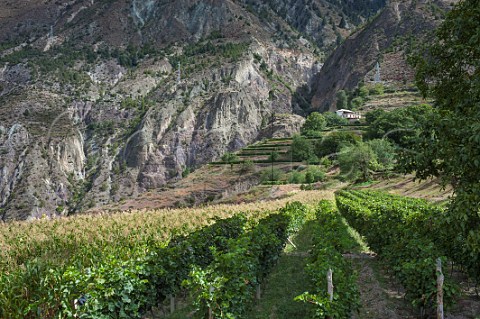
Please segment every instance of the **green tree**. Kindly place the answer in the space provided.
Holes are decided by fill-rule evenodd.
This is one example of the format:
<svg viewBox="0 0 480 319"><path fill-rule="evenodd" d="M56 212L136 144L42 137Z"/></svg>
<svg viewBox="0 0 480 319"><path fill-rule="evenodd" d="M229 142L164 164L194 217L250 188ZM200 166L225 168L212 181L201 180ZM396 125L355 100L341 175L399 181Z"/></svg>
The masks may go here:
<svg viewBox="0 0 480 319"><path fill-rule="evenodd" d="M434 175L441 176L444 182L454 186L455 194L450 207L452 214L450 228L457 227L452 233L453 239L460 239L459 250L466 249L462 255L467 256L463 262L476 277L480 278L480 165L480 22L480 6L478 0L465 0L459 2L449 14L437 31L435 41L426 45L411 61L416 69L416 82L423 95L435 98L434 106L438 112L425 122L423 132L417 141L417 147L411 158L411 169L415 169L418 177L424 178Z"/></svg>
<svg viewBox="0 0 480 319"><path fill-rule="evenodd" d="M232 170L233 168L234 163L238 162L239 159L237 155L233 153L229 152L226 153L221 157L222 161L228 164L230 164L231 168Z"/></svg>
<svg viewBox="0 0 480 319"><path fill-rule="evenodd" d="M363 99L366 99L369 95L369 91L365 84L363 82L359 84L357 91L357 95Z"/></svg>
<svg viewBox="0 0 480 319"><path fill-rule="evenodd" d="M384 88L383 84L379 83L377 83L377 84L370 88L369 93L372 95L383 95L384 93Z"/></svg>
<svg viewBox="0 0 480 319"><path fill-rule="evenodd" d="M266 182L270 181L273 182L278 181L282 178L283 174L283 173L280 169L276 168L270 169L267 168L261 172L261 174L260 178L262 182Z"/></svg>
<svg viewBox="0 0 480 319"><path fill-rule="evenodd" d="M374 139L387 138L398 145L405 148L409 148L413 147L415 137L420 133L420 128L419 123L427 122L433 112L433 110L431 106L425 104L421 105L411 106L404 108L399 108L388 112L381 110L375 110L366 114L366 120L368 127L365 136L368 139Z"/></svg>
<svg viewBox="0 0 480 319"><path fill-rule="evenodd" d="M364 101L363 98L359 97L356 97L352 99L351 104L353 110L354 108L354 110L359 108L364 105Z"/></svg>
<svg viewBox="0 0 480 319"><path fill-rule="evenodd" d="M340 150L342 146L347 145L355 145L361 141L361 138L352 132L340 131L334 131L329 134L324 136L321 141L318 141L315 146L315 155L321 158L325 156L334 157Z"/></svg>
<svg viewBox="0 0 480 319"><path fill-rule="evenodd" d="M325 117L321 114L317 112L313 112L307 117L305 122L301 129L302 135L308 135L315 134L315 132L319 132L323 130L326 126L326 122Z"/></svg>
<svg viewBox="0 0 480 319"><path fill-rule="evenodd" d="M326 121L326 126L328 127L341 126L349 124L349 121L346 119L338 115L334 112L326 112L328 113L324 113L323 115Z"/></svg>
<svg viewBox="0 0 480 319"><path fill-rule="evenodd" d="M312 176L313 180L313 182L317 182L324 181L326 177L325 171L319 166L315 165L311 165L307 168L306 173L306 174L310 174Z"/></svg>
<svg viewBox="0 0 480 319"><path fill-rule="evenodd" d="M289 178L288 180L290 184L301 184L305 182L305 174L301 172L297 171L292 171L290 174Z"/></svg>
<svg viewBox="0 0 480 319"><path fill-rule="evenodd" d="M344 178L355 181L367 181L371 178L372 171L378 169L377 157L371 147L366 143L361 142L356 145L349 145L343 146L337 158L341 172Z"/></svg>
<svg viewBox="0 0 480 319"><path fill-rule="evenodd" d="M373 122L374 124L374 121L385 114L387 112L383 109L375 109L371 111L370 111L365 114L365 120L367 125L372 125Z"/></svg>
<svg viewBox="0 0 480 319"><path fill-rule="evenodd" d="M305 175L305 182L308 184L314 183L314 176L312 172L308 171L307 171Z"/></svg>
<svg viewBox="0 0 480 319"><path fill-rule="evenodd" d="M341 90L337 92L336 97L336 108L339 109L343 109L347 108L348 104L348 97L345 91L343 90Z"/></svg>
<svg viewBox="0 0 480 319"><path fill-rule="evenodd" d="M395 147L389 140L385 139L375 139L367 142L368 145L372 150L375 154L377 161L379 165L379 169L386 170L393 169L395 162L396 155L396 151Z"/></svg>
<svg viewBox="0 0 480 319"><path fill-rule="evenodd" d="M298 135L294 135L290 149L292 161L306 161L310 159L315 156L313 146L309 140L302 136Z"/></svg>

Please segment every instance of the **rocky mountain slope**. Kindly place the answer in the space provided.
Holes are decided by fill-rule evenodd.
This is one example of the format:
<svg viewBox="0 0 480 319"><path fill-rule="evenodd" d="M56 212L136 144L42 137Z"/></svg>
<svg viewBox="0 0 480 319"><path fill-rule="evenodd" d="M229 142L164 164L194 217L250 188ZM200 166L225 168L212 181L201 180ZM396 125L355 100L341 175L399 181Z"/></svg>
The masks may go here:
<svg viewBox="0 0 480 319"><path fill-rule="evenodd" d="M353 90L361 81L372 82L377 61L381 68L381 80L390 85L399 86L412 83L414 72L406 62L407 56L414 45L421 42L441 22L453 3L458 2L453 0L436 0L430 1L402 0L400 1L390 1L386 7L375 18L371 23L354 33L340 45L326 61L322 70L315 79L312 102L312 110L323 111L336 110L336 93L340 90Z"/></svg>
<svg viewBox="0 0 480 319"><path fill-rule="evenodd" d="M320 70L324 57L358 25L384 5L384 0L277 0L263 1L241 0L170 0L74 0L68 1L0 0L0 220L36 218L44 215L67 214L133 197L182 177L182 173L264 137L289 135L301 125L302 118L291 114L304 112L305 100L296 91L311 87L313 77ZM279 124L278 119L284 119L288 125Z"/></svg>

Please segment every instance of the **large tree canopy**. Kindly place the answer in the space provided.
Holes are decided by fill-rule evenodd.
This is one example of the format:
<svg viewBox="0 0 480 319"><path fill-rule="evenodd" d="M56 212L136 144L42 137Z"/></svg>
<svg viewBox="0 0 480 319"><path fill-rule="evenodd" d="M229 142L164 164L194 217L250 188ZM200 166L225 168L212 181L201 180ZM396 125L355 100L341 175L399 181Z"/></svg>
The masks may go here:
<svg viewBox="0 0 480 319"><path fill-rule="evenodd" d="M432 107L423 103L422 105L416 105L403 108L399 108L388 112L381 109L377 109L366 114L366 120L368 127L364 137L368 139L376 139L385 138L390 140L401 147L408 148L411 146L413 140L419 133L422 124L432 116Z"/></svg>
<svg viewBox="0 0 480 319"><path fill-rule="evenodd" d="M455 194L451 207L453 224L458 225L458 235L463 237L464 243L478 253L471 263L480 267L480 217L480 0L466 0L459 2L449 14L437 32L435 41L425 47L423 51L413 61L417 71L416 76L417 85L425 96L431 96L435 100L434 105L439 113L427 123L417 149L418 153L412 161L419 177L438 175L442 177L444 181L453 185Z"/></svg>
<svg viewBox="0 0 480 319"><path fill-rule="evenodd" d="M325 117L321 114L317 112L313 112L307 117L305 122L301 129L302 134L305 135L316 135L322 131L326 126L326 121Z"/></svg>

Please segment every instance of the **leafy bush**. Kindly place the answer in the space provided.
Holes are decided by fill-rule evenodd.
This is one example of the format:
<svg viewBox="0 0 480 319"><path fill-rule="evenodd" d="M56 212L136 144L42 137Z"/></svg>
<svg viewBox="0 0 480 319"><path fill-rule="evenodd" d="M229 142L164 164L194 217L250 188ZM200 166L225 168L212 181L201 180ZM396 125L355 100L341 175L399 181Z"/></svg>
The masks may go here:
<svg viewBox="0 0 480 319"><path fill-rule="evenodd" d="M375 154L377 161L380 166L379 168L384 170L393 169L395 163L396 151L395 147L392 143L385 139L375 139L373 140L367 141L367 144L372 150Z"/></svg>
<svg viewBox="0 0 480 319"><path fill-rule="evenodd" d="M363 98L361 97L356 97L351 100L351 106L353 110L358 109L363 106L365 102Z"/></svg>
<svg viewBox="0 0 480 319"><path fill-rule="evenodd" d="M237 155L233 153L228 152L221 156L222 163L223 162L231 165L231 169L233 169L233 165L239 161L239 159Z"/></svg>
<svg viewBox="0 0 480 319"><path fill-rule="evenodd" d="M253 161L251 160L245 160L240 166L240 173L243 174L250 173L254 171L255 169L255 165Z"/></svg>
<svg viewBox="0 0 480 319"><path fill-rule="evenodd" d="M268 216L262 220L249 232L237 239L227 241L227 250L223 252L213 251L214 259L211 265L203 269L194 267L190 273L189 279L184 281L184 285L192 290L198 310L197 318L204 318L209 309L215 318L244 318L247 311L253 303L253 297L256 285L262 282L276 262L285 245L292 218L287 213L281 213Z"/></svg>
<svg viewBox="0 0 480 319"><path fill-rule="evenodd" d="M309 140L302 136L298 135L294 135L290 149L292 160L297 161L306 161L310 159L315 157L313 146L311 142Z"/></svg>
<svg viewBox="0 0 480 319"><path fill-rule="evenodd" d="M325 135L321 140L316 143L315 148L315 154L320 158L325 156L334 157L338 154L342 146L347 145L354 145L358 144L361 140L361 138L352 132L340 131L334 131L329 134Z"/></svg>
<svg viewBox="0 0 480 319"><path fill-rule="evenodd" d="M361 142L356 145L349 145L342 148L337 158L339 163L342 176L347 179L355 181L368 181L373 171L378 168L377 158L376 155L370 146L365 143Z"/></svg>
<svg viewBox="0 0 480 319"><path fill-rule="evenodd" d="M312 133L322 131L326 126L326 121L323 115L317 112L312 112L307 118L304 124L301 129L302 135L308 135Z"/></svg>
<svg viewBox="0 0 480 319"><path fill-rule="evenodd" d="M384 88L383 84L379 83L377 84L376 84L372 87L371 87L369 91L370 95L383 95L384 93Z"/></svg>
<svg viewBox="0 0 480 319"><path fill-rule="evenodd" d="M268 169L264 169L261 173L260 179L262 182L273 181L278 181L282 178L284 174L283 173L280 169L276 168L266 168Z"/></svg>
<svg viewBox="0 0 480 319"><path fill-rule="evenodd" d="M309 183L313 183L317 182L324 181L326 176L325 171L319 166L314 165L310 165L307 169L305 173L306 175L304 176L310 175L310 182L308 181L305 182Z"/></svg>
<svg viewBox="0 0 480 319"><path fill-rule="evenodd" d="M323 114L323 115L326 121L326 125L327 127L331 127L347 125L349 124L349 121L346 119L340 116L334 112L327 112Z"/></svg>
<svg viewBox="0 0 480 319"><path fill-rule="evenodd" d="M288 181L291 184L301 184L305 182L305 173L304 173L297 171L293 171L289 174Z"/></svg>

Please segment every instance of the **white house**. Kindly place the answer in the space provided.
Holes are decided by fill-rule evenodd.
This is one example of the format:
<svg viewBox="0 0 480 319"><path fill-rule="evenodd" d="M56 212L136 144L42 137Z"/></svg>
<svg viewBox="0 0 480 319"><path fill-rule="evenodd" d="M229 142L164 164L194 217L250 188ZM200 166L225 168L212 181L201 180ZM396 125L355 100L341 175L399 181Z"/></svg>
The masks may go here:
<svg viewBox="0 0 480 319"><path fill-rule="evenodd" d="M336 114L341 117L347 119L351 122L353 122L357 120L360 120L362 117L359 113L344 109L341 109L336 111Z"/></svg>

